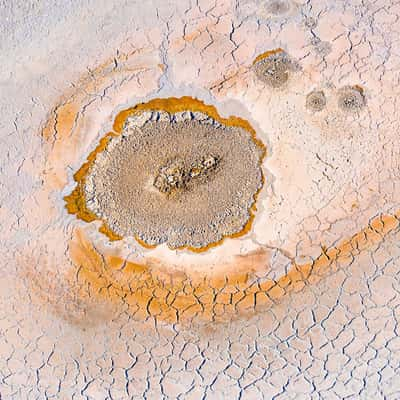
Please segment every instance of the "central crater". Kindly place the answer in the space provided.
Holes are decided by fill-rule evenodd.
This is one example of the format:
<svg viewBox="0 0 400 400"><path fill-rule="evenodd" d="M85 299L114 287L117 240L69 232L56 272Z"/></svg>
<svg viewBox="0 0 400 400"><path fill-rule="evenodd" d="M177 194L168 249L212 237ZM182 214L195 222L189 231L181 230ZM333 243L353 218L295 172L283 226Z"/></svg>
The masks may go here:
<svg viewBox="0 0 400 400"><path fill-rule="evenodd" d="M134 236L144 244L152 246L165 243L172 249L186 247L194 250L206 248L219 242L225 237L237 236L246 232L251 222L256 196L263 183L261 164L266 149L255 137L254 131L246 121L233 117L226 119L219 117L214 108L193 99L194 104L203 105L202 110L187 109L183 111L148 109L140 109L124 115L119 134L112 135L107 144L92 160L82 185L86 211L102 221L112 233L121 237Z"/></svg>

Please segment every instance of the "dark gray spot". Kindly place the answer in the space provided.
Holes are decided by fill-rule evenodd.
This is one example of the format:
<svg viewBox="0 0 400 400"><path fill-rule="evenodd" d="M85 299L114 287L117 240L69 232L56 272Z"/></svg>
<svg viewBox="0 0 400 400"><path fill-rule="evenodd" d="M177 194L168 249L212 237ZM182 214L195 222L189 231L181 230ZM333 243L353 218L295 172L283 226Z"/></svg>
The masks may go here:
<svg viewBox="0 0 400 400"><path fill-rule="evenodd" d="M280 15L288 13L291 7L289 2L284 0L272 0L267 4L266 8L267 12L268 12L274 15Z"/></svg>
<svg viewBox="0 0 400 400"><path fill-rule="evenodd" d="M345 86L339 90L338 99L338 105L341 110L348 112L355 112L359 111L366 106L366 100L362 88L358 86Z"/></svg>
<svg viewBox="0 0 400 400"><path fill-rule="evenodd" d="M314 29L316 28L318 23L317 22L314 17L306 17L304 21L305 26L310 29Z"/></svg>
<svg viewBox="0 0 400 400"><path fill-rule="evenodd" d="M289 79L291 73L300 69L300 68L297 62L289 57L285 52L279 52L271 55L255 63L253 67L256 75L260 80L269 86L273 88L279 88L285 85Z"/></svg>
<svg viewBox="0 0 400 400"><path fill-rule="evenodd" d="M319 112L323 110L325 108L326 104L326 99L325 95L323 91L312 91L307 95L306 100L306 108L310 111L315 112Z"/></svg>

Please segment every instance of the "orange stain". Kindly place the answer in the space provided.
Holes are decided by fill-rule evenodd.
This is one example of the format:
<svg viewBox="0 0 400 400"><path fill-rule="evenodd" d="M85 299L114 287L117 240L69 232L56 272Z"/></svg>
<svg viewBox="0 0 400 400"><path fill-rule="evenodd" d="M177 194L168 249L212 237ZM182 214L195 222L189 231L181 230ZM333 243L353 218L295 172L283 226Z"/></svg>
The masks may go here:
<svg viewBox="0 0 400 400"><path fill-rule="evenodd" d="M272 55L284 52L285 51L281 48L277 48L277 49L270 50L263 53L259 55L254 59L253 64L253 65L262 60L271 56Z"/></svg>
<svg viewBox="0 0 400 400"><path fill-rule="evenodd" d="M113 126L114 132L110 132L102 138L96 149L89 154L87 160L75 174L74 179L77 183L76 187L70 195L64 197L67 209L70 214L74 214L85 222L89 222L100 219L87 208L84 189L86 177L98 154L105 150L111 137L116 136L122 133L125 122L128 117L145 111L165 111L171 114L184 111L201 112L208 115L215 120L226 126L239 127L244 129L250 133L253 140L257 146L261 149L260 166L266 154L266 147L256 136L256 132L246 120L233 116L226 118L221 117L214 106L208 105L197 99L186 96L179 98L172 98L154 99L148 102L139 104L131 108L121 111L116 117ZM256 203L257 197L264 184L264 176L262 172L262 184L259 189L253 196L254 203L249 212L249 219L242 229L242 230L234 234L226 236L219 241L200 248L185 246L178 249L185 249L197 253L206 251L213 247L220 245L226 238L236 238L244 235L250 231L256 209ZM111 230L102 219L102 225L99 231L105 234L111 241L120 240L123 238ZM144 242L139 238L135 237L136 241L145 248L155 248L156 246L150 245Z"/></svg>
<svg viewBox="0 0 400 400"><path fill-rule="evenodd" d="M114 304L127 305L132 318L143 319L153 318L170 323L191 324L195 322L225 322L235 318L253 315L270 307L290 293L301 291L305 285L316 284L329 273L350 264L349 260L360 252L380 243L385 236L399 227L399 222L395 215L381 215L371 221L369 225L351 238L342 241L338 246L322 250L321 254L314 262L300 265L293 262L288 274L282 276L276 281L267 278L269 269L267 253L263 250L236 257L235 261L230 267L230 273L216 272L211 274L175 272L167 265L156 265L139 264L124 260L115 255L99 253L84 235L83 231L77 229L70 244L70 257L78 270L80 293L82 299L96 297L100 300L106 300ZM71 271L71 277L76 277L76 271ZM224 270L216 266L215 271Z"/></svg>
<svg viewBox="0 0 400 400"><path fill-rule="evenodd" d="M53 137L57 140L62 140L66 137L70 135L76 120L78 112L78 107L74 102L70 102L61 105L54 110L52 115L48 122L42 131L42 135L44 139L49 140Z"/></svg>
<svg viewBox="0 0 400 400"><path fill-rule="evenodd" d="M74 175L74 179L77 183L77 185L70 195L64 197L67 209L70 214L76 214L81 219L86 222L91 222L99 218L87 208L84 190L86 176L98 153L104 151L110 139L117 134L113 132L108 132L101 140L97 147L89 155L86 161L82 166ZM100 228L103 233L107 234L110 240L118 240L116 234L107 228L106 224L103 223L102 227Z"/></svg>

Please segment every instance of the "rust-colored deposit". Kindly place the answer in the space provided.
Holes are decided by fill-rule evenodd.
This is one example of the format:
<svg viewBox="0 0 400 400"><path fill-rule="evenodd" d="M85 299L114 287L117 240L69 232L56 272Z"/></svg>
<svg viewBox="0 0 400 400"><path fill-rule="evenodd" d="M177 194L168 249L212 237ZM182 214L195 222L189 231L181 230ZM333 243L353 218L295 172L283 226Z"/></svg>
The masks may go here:
<svg viewBox="0 0 400 400"><path fill-rule="evenodd" d="M256 133L253 127L245 120L241 118L233 116L226 118L221 117L214 106L206 105L203 101L190 97L187 96L179 98L172 98L154 99L148 102L139 104L131 108L121 111L115 118L112 131L108 133L101 139L99 144L89 155L86 161L74 175L74 179L77 184L75 188L70 195L64 197L67 209L70 214L74 214L80 219L86 222L90 222L101 219L87 208L84 188L88 173L98 154L104 151L111 138L122 133L126 119L130 116L146 111L164 111L170 114L187 111L204 113L215 120L226 126L237 127L245 129L251 136L254 142L262 151L262 155L260 158L260 166L266 154L266 149L263 143L256 137ZM203 252L222 243L225 238L234 238L242 236L250 231L256 209L256 203L257 197L264 184L264 175L261 170L262 178L262 184L260 188L253 196L254 202L249 212L250 216L242 230L234 234L225 236L222 240L200 248L196 248L188 246L184 248L194 252ZM109 228L105 222L101 220L102 225L99 231L105 234L111 241L123 239L118 235ZM153 248L156 246L150 246L136 237L137 242L141 245L147 248Z"/></svg>
<svg viewBox="0 0 400 400"><path fill-rule="evenodd" d="M281 53L285 51L281 48L276 48L278 49L269 50L259 55L254 59L253 64L253 65L264 59L269 57L275 54Z"/></svg>
<svg viewBox="0 0 400 400"><path fill-rule="evenodd" d="M78 296L82 301L95 298L99 300L127 306L133 318L144 320L150 318L171 323L224 322L239 317L248 316L268 308L291 292L301 291L305 285L316 284L325 276L351 264L354 256L381 243L387 235L399 227L399 214L395 215L382 215L371 221L369 225L351 238L343 240L338 246L323 250L318 258L312 263L300 265L293 263L288 273L275 281L267 278L269 270L267 252L261 249L243 256L237 256L234 263L228 267L231 272L224 272L222 266L216 266L214 274L174 272L171 267L150 259L146 264L138 264L120 258L112 254L100 253L90 242L82 231L76 230L70 245L70 256L77 270L71 270L71 280L78 280L79 291Z"/></svg>

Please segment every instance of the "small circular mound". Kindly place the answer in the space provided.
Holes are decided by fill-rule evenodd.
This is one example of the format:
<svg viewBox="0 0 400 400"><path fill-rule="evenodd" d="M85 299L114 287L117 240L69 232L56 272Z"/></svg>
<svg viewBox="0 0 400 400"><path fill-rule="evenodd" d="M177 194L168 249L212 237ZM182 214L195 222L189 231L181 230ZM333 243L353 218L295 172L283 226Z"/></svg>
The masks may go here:
<svg viewBox="0 0 400 400"><path fill-rule="evenodd" d="M278 15L280 15L285 14L289 12L291 8L289 1L281 0L273 0L268 2L266 6L266 10L267 12L277 16Z"/></svg>
<svg viewBox="0 0 400 400"><path fill-rule="evenodd" d="M330 42L326 41L321 41L321 39L317 37L313 37L311 41L312 46L314 46L314 50L319 56L324 57L328 55L332 50L332 46Z"/></svg>
<svg viewBox="0 0 400 400"><path fill-rule="evenodd" d="M271 52L267 52L265 57L259 56L253 64L253 69L257 77L264 83L270 87L275 89L283 87L288 81L291 73L299 69L297 62L290 57L283 51L273 51Z"/></svg>
<svg viewBox="0 0 400 400"><path fill-rule="evenodd" d="M126 119L121 135L112 138L102 153L98 154L89 171L84 188L87 208L106 224L114 232L121 237L134 236L148 245L166 244L171 248L187 247L200 249L218 242L227 236L232 236L241 232L249 221L256 194L262 186L263 180L261 166L264 150L249 131L239 126L228 126L201 112L188 111L173 113L152 110L135 113Z"/></svg>
<svg viewBox="0 0 400 400"><path fill-rule="evenodd" d="M304 22L305 27L311 30L316 28L318 24L318 21L314 18L310 16L306 16L308 17L305 17Z"/></svg>
<svg viewBox="0 0 400 400"><path fill-rule="evenodd" d="M325 108L326 104L326 99L325 95L323 91L312 91L307 95L306 100L306 107L309 111L314 112L319 112L321 111Z"/></svg>
<svg viewBox="0 0 400 400"><path fill-rule="evenodd" d="M364 108L366 104L366 100L362 88L358 86L345 86L339 90L338 99L338 107L342 110L346 112L357 112Z"/></svg>

